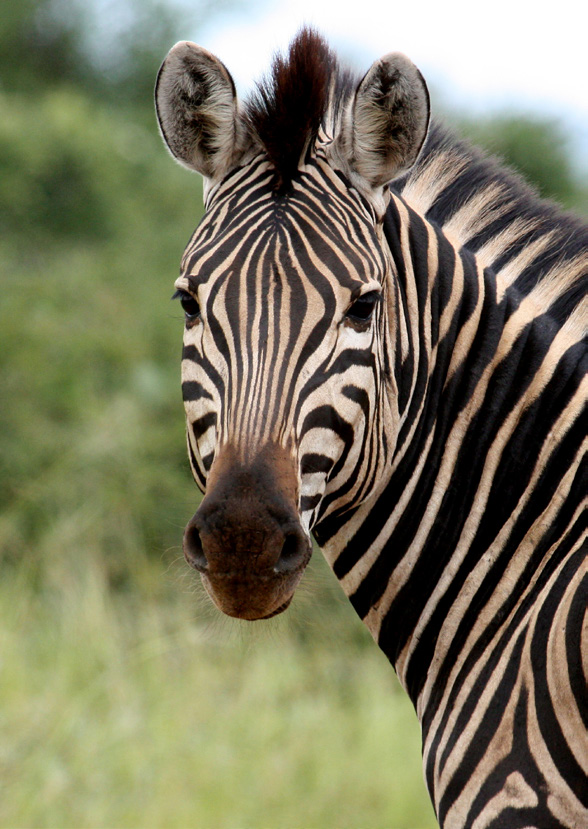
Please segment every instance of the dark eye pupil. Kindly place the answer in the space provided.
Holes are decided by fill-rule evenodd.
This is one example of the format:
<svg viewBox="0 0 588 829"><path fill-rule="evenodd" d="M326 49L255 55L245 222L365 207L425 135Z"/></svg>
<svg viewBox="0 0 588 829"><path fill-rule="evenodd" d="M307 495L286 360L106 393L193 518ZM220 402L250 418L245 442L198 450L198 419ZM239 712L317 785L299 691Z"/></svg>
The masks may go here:
<svg viewBox="0 0 588 829"><path fill-rule="evenodd" d="M183 309L187 317L192 319L198 316L200 312L199 303L192 297L188 295L181 297L180 301Z"/></svg>
<svg viewBox="0 0 588 829"><path fill-rule="evenodd" d="M190 294L185 291L177 290L172 299L179 299L182 307L188 320L194 320L200 316L200 307L198 301Z"/></svg>
<svg viewBox="0 0 588 829"><path fill-rule="evenodd" d="M353 304L347 313L347 315L350 319L363 322L367 321L371 318L379 296L378 292L374 291L360 296Z"/></svg>

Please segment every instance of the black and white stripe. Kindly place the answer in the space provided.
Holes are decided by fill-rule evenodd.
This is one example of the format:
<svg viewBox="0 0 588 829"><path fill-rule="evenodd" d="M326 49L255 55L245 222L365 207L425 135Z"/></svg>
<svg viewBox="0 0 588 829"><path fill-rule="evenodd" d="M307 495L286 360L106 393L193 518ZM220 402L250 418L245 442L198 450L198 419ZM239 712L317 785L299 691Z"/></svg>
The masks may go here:
<svg viewBox="0 0 588 829"><path fill-rule="evenodd" d="M385 369L377 357L389 350L380 344L380 326L366 326L346 314L359 297L380 288L388 264L376 238L372 213L320 157L309 161L286 202L276 204L267 163L253 162L248 179L240 173L211 202L206 216L187 248L177 289L198 297L201 317L186 330L183 365L183 390L189 421L189 442L195 475L203 487L217 447L230 440L243 456L262 443L291 441L294 433L302 476L301 508L307 528L314 523L318 512L324 516L336 510L340 502L361 501L370 493L387 458L375 430L370 435L364 427L380 409L381 386L385 381ZM386 313L382 301L374 300L374 317ZM219 217L228 217L219 233ZM333 319L340 318L340 325L333 327Z"/></svg>
<svg viewBox="0 0 588 829"><path fill-rule="evenodd" d="M199 303L199 316L186 324L183 381L192 469L203 490L219 449L230 444L244 464L264 446L280 445L295 457L302 525L314 534L356 610L394 666L421 720L426 781L441 824L448 827L577 827L588 825L588 568L587 564L588 234L579 222L540 200L515 177L434 126L415 164L429 116L423 80L405 58L386 56L358 83L340 71L321 40L306 30L293 45L289 64L281 60L244 117L234 102L235 143L211 160L190 149L179 159L208 176L207 213L186 250L177 289ZM160 88L174 90L187 47L181 44L160 70ZM175 124L168 104L158 107L165 140ZM307 114L298 86L315 99ZM231 98L223 66L216 81ZM172 152L190 140L181 128Z"/></svg>
<svg viewBox="0 0 588 829"><path fill-rule="evenodd" d="M581 826L588 816L588 761L585 616L588 594L586 531L587 506L586 413L588 356L584 340L585 304L561 322L536 296L548 295L551 308L562 306L556 287L539 285L527 294L500 286L499 275L465 248L458 248L402 200L394 198L386 217L387 236L400 279L414 281L399 292L413 327L414 346L397 369L405 387L396 455L387 484L376 501L361 507L343 523L326 520L315 531L354 606L394 665L415 706L422 724L427 782L441 823L450 826ZM575 249L568 263L561 247L562 268L575 276L582 274ZM565 224L546 226L546 236L563 237ZM500 254L513 267L508 248ZM408 296L416 297L412 315Z"/></svg>

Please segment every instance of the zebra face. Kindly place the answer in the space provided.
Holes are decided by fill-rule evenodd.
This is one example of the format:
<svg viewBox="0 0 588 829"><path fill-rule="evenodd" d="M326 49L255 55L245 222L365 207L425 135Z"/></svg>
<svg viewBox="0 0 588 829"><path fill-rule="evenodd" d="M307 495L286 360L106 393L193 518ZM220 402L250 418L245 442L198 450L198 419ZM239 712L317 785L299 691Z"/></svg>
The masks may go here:
<svg viewBox="0 0 588 829"><path fill-rule="evenodd" d="M185 557L199 571L213 600L226 613L248 619L268 618L286 608L311 554L310 532L331 516L351 510L375 492L394 443L397 426L395 383L391 368L395 343L403 340L394 312L396 299L390 250L383 242L382 220L389 197L387 182L412 165L426 136L429 98L418 70L402 55L389 55L376 63L359 83L337 69L335 57L315 34L304 29L291 48L288 64L276 58L272 78L243 109L238 103L232 78L222 63L201 47L183 41L172 49L159 71L155 104L163 139L176 159L205 177L206 215L186 250L176 288L186 314L182 376L190 458L194 477L206 496L183 536Z"/></svg>
<svg viewBox="0 0 588 829"><path fill-rule="evenodd" d="M190 459L195 479L207 495L186 531L184 545L187 560L200 571L213 599L227 613L248 618L267 617L287 606L311 554L310 533L316 523L336 510L349 509L368 496L384 458L375 440L374 420L387 416L386 323L386 275L390 266L380 240L381 229L370 206L331 169L320 150L309 159L287 196L275 197L272 166L258 157L228 177L209 200L207 213L186 250L176 287L186 315L182 377Z"/></svg>

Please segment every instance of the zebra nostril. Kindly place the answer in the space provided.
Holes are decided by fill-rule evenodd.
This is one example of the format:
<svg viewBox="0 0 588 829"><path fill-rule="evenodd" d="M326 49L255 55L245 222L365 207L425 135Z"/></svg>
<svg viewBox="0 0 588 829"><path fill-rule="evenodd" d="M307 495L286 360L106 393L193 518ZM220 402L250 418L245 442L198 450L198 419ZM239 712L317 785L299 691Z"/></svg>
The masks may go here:
<svg viewBox="0 0 588 829"><path fill-rule="evenodd" d="M288 573L299 569L306 563L309 557L309 543L302 532L291 532L286 535L279 558L274 568L275 572L280 573Z"/></svg>
<svg viewBox="0 0 588 829"><path fill-rule="evenodd" d="M193 567L200 572L205 572L208 568L208 562L204 552L202 543L198 529L193 524L189 524L186 529L184 534L183 547L184 555L187 562Z"/></svg>

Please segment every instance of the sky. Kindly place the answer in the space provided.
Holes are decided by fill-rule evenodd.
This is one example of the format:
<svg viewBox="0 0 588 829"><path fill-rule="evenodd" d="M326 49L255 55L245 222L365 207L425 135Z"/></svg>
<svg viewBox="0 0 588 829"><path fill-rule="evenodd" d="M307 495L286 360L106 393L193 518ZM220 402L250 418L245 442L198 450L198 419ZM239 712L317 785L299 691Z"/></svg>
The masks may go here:
<svg viewBox="0 0 588 829"><path fill-rule="evenodd" d="M431 88L434 109L458 109L470 116L503 109L524 113L540 113L562 119L583 165L588 171L588 49L586 39L588 12L581 0L535 3L524 0L494 0L485 3L474 0L402 0L257 0L253 3L236 0L229 11L215 14L211 23L198 28L197 36L187 31L185 39L196 39L225 63L235 80L241 96L268 70L273 52L284 51L302 23L314 24L341 56L363 73L373 61L390 51L402 51L416 63Z"/></svg>

